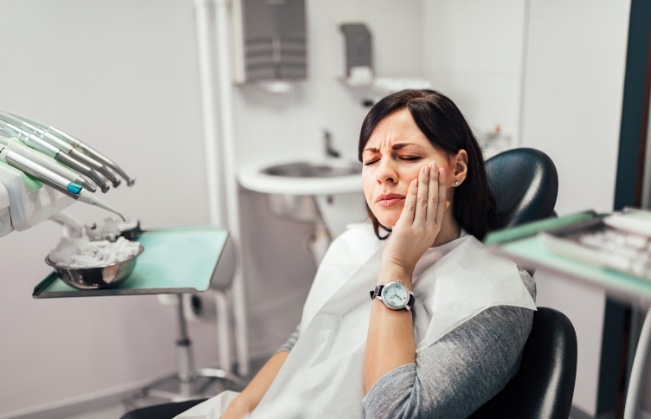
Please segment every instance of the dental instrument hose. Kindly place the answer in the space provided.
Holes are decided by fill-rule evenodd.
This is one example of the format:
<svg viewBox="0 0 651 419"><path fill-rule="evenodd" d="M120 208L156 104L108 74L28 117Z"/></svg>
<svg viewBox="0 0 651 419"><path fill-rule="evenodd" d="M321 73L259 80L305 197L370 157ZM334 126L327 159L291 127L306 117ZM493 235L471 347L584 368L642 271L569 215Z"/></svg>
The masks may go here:
<svg viewBox="0 0 651 419"><path fill-rule="evenodd" d="M23 156L12 151L8 147L0 145L0 160L21 171L29 175L60 192L76 200L99 207L116 214L124 221L126 221L125 217L118 211L101 200L93 196L93 194L83 190L82 186L70 181L51 170L36 163Z"/></svg>
<svg viewBox="0 0 651 419"><path fill-rule="evenodd" d="M29 118L14 114L10 114L13 116L38 127L44 132L54 136L63 142L84 154L102 163L109 168L116 172L126 181L128 186L133 186L135 179L129 177L124 170L113 161L86 144L55 127L47 125Z"/></svg>

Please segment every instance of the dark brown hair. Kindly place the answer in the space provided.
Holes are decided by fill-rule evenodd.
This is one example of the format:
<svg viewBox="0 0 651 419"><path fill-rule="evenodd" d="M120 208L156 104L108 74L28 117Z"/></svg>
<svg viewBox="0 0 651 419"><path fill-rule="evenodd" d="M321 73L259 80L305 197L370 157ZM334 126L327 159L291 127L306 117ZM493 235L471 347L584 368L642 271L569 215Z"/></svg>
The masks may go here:
<svg viewBox="0 0 651 419"><path fill-rule="evenodd" d="M421 132L425 135L433 146L451 156L455 155L462 149L468 153L468 171L466 179L455 189L453 206L454 216L462 228L480 240L487 234L495 216L495 202L488 185L482 152L472 131L461 112L451 100L437 91L424 89L420 90L404 90L385 97L375 104L368 113L363 122L360 133L358 152L358 158L362 162L362 153L374 129L385 117L401 109L408 109ZM375 234L381 239L385 239L388 235L380 236L380 228L390 233L391 229L381 225L367 205L367 211L373 223Z"/></svg>

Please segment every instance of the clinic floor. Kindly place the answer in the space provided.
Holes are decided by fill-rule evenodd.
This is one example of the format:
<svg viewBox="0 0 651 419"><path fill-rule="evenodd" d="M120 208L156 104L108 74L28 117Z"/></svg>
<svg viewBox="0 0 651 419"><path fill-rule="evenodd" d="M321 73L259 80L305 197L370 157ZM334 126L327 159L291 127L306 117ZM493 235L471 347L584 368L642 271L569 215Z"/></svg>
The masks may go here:
<svg viewBox="0 0 651 419"><path fill-rule="evenodd" d="M95 408L86 412L80 413L70 416L59 417L55 419L118 419L127 412L127 407L122 403L115 404L100 408ZM251 376L253 376L257 370L266 362L266 358L261 360L255 360L251 361L250 370L252 371ZM144 399L137 403L140 406L144 406L156 403L165 402L159 399ZM220 392L219 385L218 383L216 386L211 388L212 391Z"/></svg>
<svg viewBox="0 0 651 419"><path fill-rule="evenodd" d="M60 419L119 419L126 413L127 409L124 404L120 403L119 404L111 405L101 408L95 408L91 411L86 412L77 414L72 416L68 416L59 418Z"/></svg>
<svg viewBox="0 0 651 419"><path fill-rule="evenodd" d="M68 417L67 419L117 419L121 417L125 412L124 406L120 404L120 405L111 406L101 409L97 409L93 412L89 412L73 416Z"/></svg>

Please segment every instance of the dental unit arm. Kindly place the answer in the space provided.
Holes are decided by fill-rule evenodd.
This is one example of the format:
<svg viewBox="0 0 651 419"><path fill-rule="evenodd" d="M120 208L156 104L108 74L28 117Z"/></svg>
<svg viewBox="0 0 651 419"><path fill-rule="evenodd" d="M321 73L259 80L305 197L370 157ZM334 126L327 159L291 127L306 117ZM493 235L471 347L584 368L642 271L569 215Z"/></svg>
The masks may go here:
<svg viewBox="0 0 651 419"><path fill-rule="evenodd" d="M124 220L124 216L93 193L95 189L90 181L94 182L104 193L108 189L104 177L108 178L116 187L120 183L108 168L119 167L110 160L74 138L53 127L40 124L34 121L5 112L0 111L0 237L8 234L13 230L22 231L48 219L57 219L59 213L77 200L105 209L118 215ZM56 131L59 137L67 137L70 143L77 142L74 147L63 140L53 141ZM121 170L117 173L125 179L128 185L132 185L134 181ZM95 152L101 159L86 155ZM88 158L77 160L81 153ZM45 137L52 137L48 142Z"/></svg>

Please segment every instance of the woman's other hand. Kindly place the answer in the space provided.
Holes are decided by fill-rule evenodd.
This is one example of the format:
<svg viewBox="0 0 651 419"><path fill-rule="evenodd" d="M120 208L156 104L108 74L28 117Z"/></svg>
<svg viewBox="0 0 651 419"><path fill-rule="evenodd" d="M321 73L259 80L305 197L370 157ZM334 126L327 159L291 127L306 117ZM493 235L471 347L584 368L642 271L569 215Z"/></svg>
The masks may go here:
<svg viewBox="0 0 651 419"><path fill-rule="evenodd" d="M434 162L421 168L418 178L411 182L400 217L393 228L385 249L383 257L383 267L398 268L404 270L406 276L410 278L418 261L428 248L433 245L441 229L445 212L449 206L449 201L446 201L446 174L443 168L438 168L438 163Z"/></svg>

